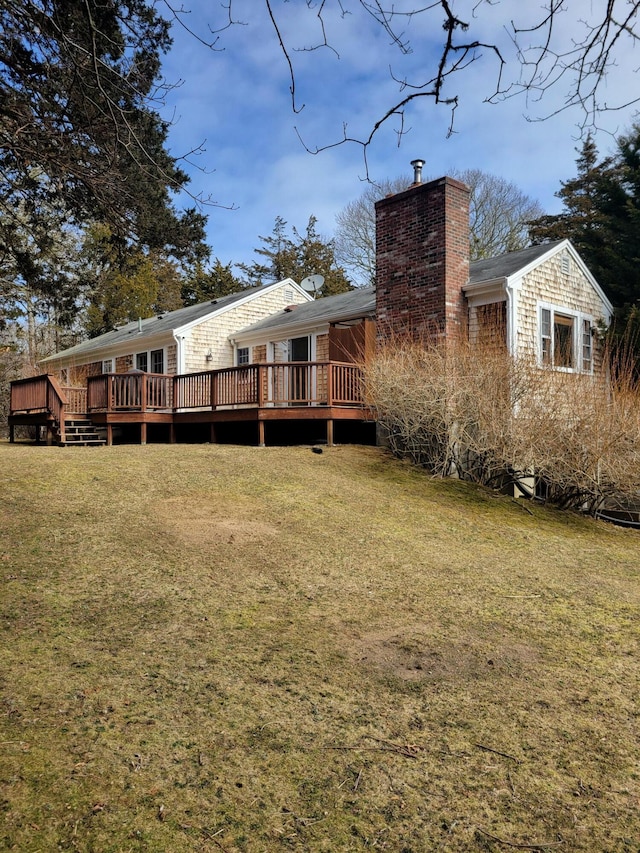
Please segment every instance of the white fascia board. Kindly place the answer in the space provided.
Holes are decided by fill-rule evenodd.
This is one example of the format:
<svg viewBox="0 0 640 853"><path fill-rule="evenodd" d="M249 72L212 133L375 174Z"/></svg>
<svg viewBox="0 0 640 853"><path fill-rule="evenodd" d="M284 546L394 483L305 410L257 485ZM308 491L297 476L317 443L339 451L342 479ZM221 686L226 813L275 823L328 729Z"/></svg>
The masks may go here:
<svg viewBox="0 0 640 853"><path fill-rule="evenodd" d="M548 251L526 266L518 270L511 278L517 278L521 279L530 272L556 255L567 250L602 302L606 312L611 316L613 312L613 306L579 254L569 239L564 239L554 247L550 247Z"/></svg>
<svg viewBox="0 0 640 853"><path fill-rule="evenodd" d="M602 302L609 321L613 313L613 305L607 297L595 278L569 239L565 239L554 248L523 270L518 271L518 275L522 277L532 269L557 254L563 251L567 250Z"/></svg>
<svg viewBox="0 0 640 853"><path fill-rule="evenodd" d="M566 247L570 254L601 300L608 316L608 323L613 315L614 307L602 289L573 245L570 240L566 240Z"/></svg>
<svg viewBox="0 0 640 853"><path fill-rule="evenodd" d="M189 323L176 327L173 331L173 335L183 335L193 328L210 319L216 316L220 316L229 311L246 304L265 295L282 286L290 286L309 301L313 301L313 297L305 291L291 278L287 278L260 289L258 292L254 291L226 306L213 307L211 312Z"/></svg>
<svg viewBox="0 0 640 853"><path fill-rule="evenodd" d="M506 289L508 285L508 280L505 276L498 278L474 283L463 286L463 293L470 303L481 297L485 297L489 295L504 295Z"/></svg>

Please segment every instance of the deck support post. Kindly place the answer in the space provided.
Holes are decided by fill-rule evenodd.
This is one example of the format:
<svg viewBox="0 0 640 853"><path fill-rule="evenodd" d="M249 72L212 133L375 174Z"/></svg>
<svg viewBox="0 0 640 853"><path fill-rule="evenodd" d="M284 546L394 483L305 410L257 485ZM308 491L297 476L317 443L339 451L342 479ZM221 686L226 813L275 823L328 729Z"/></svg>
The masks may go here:
<svg viewBox="0 0 640 853"><path fill-rule="evenodd" d="M15 441L15 427L13 423L11 423L9 427L9 439L10 443L14 443Z"/></svg>
<svg viewBox="0 0 640 853"><path fill-rule="evenodd" d="M111 423L107 423L106 430L107 446L113 446L113 427Z"/></svg>
<svg viewBox="0 0 640 853"><path fill-rule="evenodd" d="M147 441L147 422L143 421L140 426L140 445L146 445Z"/></svg>
<svg viewBox="0 0 640 853"><path fill-rule="evenodd" d="M214 422L210 422L210 443L212 444L217 444L216 426Z"/></svg>
<svg viewBox="0 0 640 853"><path fill-rule="evenodd" d="M326 426L327 447L332 447L334 442L334 424L333 419L327 419Z"/></svg>
<svg viewBox="0 0 640 853"><path fill-rule="evenodd" d="M172 444L176 443L175 426L173 422L174 421L172 421L169 426L169 440L170 444Z"/></svg>
<svg viewBox="0 0 640 853"><path fill-rule="evenodd" d="M259 443L260 448L265 446L265 422L262 420L258 420L258 429Z"/></svg>

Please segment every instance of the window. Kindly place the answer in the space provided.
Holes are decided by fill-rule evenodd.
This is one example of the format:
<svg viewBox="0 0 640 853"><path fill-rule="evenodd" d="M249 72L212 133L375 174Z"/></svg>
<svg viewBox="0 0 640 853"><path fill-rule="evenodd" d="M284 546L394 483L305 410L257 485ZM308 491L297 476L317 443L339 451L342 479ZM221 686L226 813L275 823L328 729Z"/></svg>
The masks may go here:
<svg viewBox="0 0 640 853"><path fill-rule="evenodd" d="M164 373L164 349L136 353L135 358L135 368L140 371L160 374Z"/></svg>
<svg viewBox="0 0 640 853"><path fill-rule="evenodd" d="M114 362L112 358L108 359L102 360L102 374L114 373Z"/></svg>
<svg viewBox="0 0 640 853"><path fill-rule="evenodd" d="M541 308L540 315L540 355L542 364L569 370L579 370L590 373L593 367L592 336L592 326L591 319L554 310L553 308Z"/></svg>
<svg viewBox="0 0 640 853"><path fill-rule="evenodd" d="M575 366L574 349L574 318L567 316L554 313L553 338L554 336L553 359L554 366L559 367L571 368Z"/></svg>
<svg viewBox="0 0 640 853"><path fill-rule="evenodd" d="M592 371L593 362L592 355L592 334L591 321L584 318L582 326L582 371L589 373Z"/></svg>
<svg viewBox="0 0 640 853"><path fill-rule="evenodd" d="M250 361L250 354L249 347L239 347L237 350L237 366L247 365Z"/></svg>
<svg viewBox="0 0 640 853"><path fill-rule="evenodd" d="M151 373L155 373L160 374L164 373L164 353L163 349L159 349L151 351L150 355L150 359Z"/></svg>

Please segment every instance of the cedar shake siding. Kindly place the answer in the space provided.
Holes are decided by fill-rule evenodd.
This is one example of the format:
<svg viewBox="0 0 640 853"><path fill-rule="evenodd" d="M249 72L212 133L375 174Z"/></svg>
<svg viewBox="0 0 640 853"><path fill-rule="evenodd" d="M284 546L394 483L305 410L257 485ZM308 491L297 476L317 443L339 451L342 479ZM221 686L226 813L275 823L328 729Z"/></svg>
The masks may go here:
<svg viewBox="0 0 640 853"><path fill-rule="evenodd" d="M417 338L435 334L454 337L466 331L466 305L462 289L469 279L469 189L454 178L445 177L425 184L415 184L405 191L376 202L376 245L377 289L376 310L379 336L383 338L395 334L407 334Z"/></svg>

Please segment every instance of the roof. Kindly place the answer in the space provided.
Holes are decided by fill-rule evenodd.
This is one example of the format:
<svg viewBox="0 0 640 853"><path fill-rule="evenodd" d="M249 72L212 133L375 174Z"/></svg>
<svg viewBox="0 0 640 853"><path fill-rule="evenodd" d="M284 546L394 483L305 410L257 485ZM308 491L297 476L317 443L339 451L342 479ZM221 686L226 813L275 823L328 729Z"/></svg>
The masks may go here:
<svg viewBox="0 0 640 853"><path fill-rule="evenodd" d="M469 284L473 284L508 277L528 266L566 241L561 240L553 242L537 245L491 258L475 260L470 263Z"/></svg>
<svg viewBox="0 0 640 853"><path fill-rule="evenodd" d="M290 328L307 325L321 325L325 323L345 321L375 314L376 301L374 287L366 287L335 295L321 298L309 303L297 305L291 310L281 311L265 319L243 329L234 336L237 338L246 337L266 331L281 330L285 331Z"/></svg>
<svg viewBox="0 0 640 853"><path fill-rule="evenodd" d="M152 317L130 322L123 326L92 339L86 340L72 347L41 360L41 363L85 355L91 352L117 346L131 340L151 338L170 333L231 307L235 304L274 286L274 283L260 287L248 288L238 292L209 301L186 307Z"/></svg>

